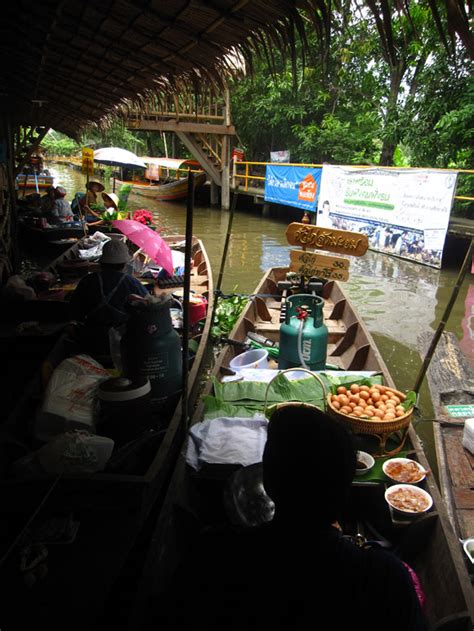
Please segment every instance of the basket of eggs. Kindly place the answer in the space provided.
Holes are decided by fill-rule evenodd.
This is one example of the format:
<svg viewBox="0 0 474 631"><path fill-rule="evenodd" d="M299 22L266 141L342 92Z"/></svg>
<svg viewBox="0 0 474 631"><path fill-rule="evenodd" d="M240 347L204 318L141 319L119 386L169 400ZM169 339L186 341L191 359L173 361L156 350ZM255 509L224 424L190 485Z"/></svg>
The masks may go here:
<svg viewBox="0 0 474 631"><path fill-rule="evenodd" d="M354 432L373 435L379 440L379 451L378 456L391 455L399 452L404 445L413 414L414 405L407 400L407 396L403 393L390 387L382 385L360 385L355 383L348 386L341 386L334 388L335 392L329 393L327 397L328 412L334 417L349 425ZM390 451L386 451L388 437L398 432L399 438L397 446Z"/></svg>

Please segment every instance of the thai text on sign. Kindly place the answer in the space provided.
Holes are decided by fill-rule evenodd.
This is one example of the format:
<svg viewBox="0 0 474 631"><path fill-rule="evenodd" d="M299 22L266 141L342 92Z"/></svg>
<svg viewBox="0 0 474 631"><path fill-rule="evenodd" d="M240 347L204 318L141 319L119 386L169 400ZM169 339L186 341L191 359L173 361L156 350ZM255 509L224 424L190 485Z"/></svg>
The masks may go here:
<svg viewBox="0 0 474 631"><path fill-rule="evenodd" d="M368 239L367 235L334 229L326 228L321 228L317 226L294 222L289 225L286 232L287 239L289 244L312 248L325 250L331 252L356 256L360 256L364 255L368 248Z"/></svg>
<svg viewBox="0 0 474 631"><path fill-rule="evenodd" d="M345 281L349 279L349 267L350 263L348 259L323 255L316 253L297 250L291 250L290 255L291 259L290 270L306 277L311 277L313 276L330 280L334 280Z"/></svg>
<svg viewBox="0 0 474 631"><path fill-rule="evenodd" d="M82 173L92 175L94 174L94 150L90 148L82 148Z"/></svg>

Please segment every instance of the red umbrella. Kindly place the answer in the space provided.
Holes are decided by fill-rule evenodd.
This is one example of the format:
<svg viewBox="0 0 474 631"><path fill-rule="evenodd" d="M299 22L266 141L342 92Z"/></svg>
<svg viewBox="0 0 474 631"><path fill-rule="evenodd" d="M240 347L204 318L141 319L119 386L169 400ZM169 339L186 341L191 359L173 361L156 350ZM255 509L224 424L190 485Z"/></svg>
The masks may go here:
<svg viewBox="0 0 474 631"><path fill-rule="evenodd" d="M158 265L165 269L172 276L174 270L171 249L159 234L147 226L139 222L132 220L113 220L112 225L125 235L128 239L140 248Z"/></svg>

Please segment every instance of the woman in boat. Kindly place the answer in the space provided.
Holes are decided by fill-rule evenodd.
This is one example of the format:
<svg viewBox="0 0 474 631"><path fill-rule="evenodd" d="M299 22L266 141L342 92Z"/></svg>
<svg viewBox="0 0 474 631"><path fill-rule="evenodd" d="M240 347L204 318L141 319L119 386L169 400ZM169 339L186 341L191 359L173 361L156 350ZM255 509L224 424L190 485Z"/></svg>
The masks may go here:
<svg viewBox="0 0 474 631"><path fill-rule="evenodd" d="M275 504L275 516L270 523L238 534L222 531L202 536L176 576L176 581L158 607L167 606L166 613L157 616L160 628L204 630L231 629L269 631L291 631L295 629L335 629L421 631L426 629L420 603L408 569L395 555L378 547L361 548L343 534L339 526L349 506L351 485L356 471L356 456L352 436L347 429L316 409L289 404L274 412L268 425L268 437L263 456L263 481L265 489Z"/></svg>
<svg viewBox="0 0 474 631"><path fill-rule="evenodd" d="M80 199L79 204L82 214L88 220L92 221L96 218L102 218L95 208L98 204L98 193L102 193L105 189L104 185L98 180L90 179L86 186L86 194Z"/></svg>
<svg viewBox="0 0 474 631"><path fill-rule="evenodd" d="M64 223L73 221L74 219L70 203L65 199L67 192L65 188L61 186L57 186L54 190L54 201L49 218L50 223Z"/></svg>
<svg viewBox="0 0 474 631"><path fill-rule="evenodd" d="M84 349L93 354L108 355L110 351L109 342L109 329L118 327L126 322L129 316L126 310L126 304L130 297L143 298L147 296L148 292L144 286L132 276L124 272L125 268L131 259L126 243L116 240L110 240L104 245L100 262L100 271L86 276L82 278L72 295L70 303L71 317L80 323L79 336Z"/></svg>

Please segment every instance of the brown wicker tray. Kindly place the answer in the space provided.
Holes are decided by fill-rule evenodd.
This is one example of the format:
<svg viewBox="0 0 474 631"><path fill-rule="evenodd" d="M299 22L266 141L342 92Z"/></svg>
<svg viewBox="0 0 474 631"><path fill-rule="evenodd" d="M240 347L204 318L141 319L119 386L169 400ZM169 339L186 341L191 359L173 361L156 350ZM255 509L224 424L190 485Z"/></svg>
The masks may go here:
<svg viewBox="0 0 474 631"><path fill-rule="evenodd" d="M327 406L327 410L330 415L348 425L356 433L372 435L378 438L379 442L379 451L373 456L378 457L397 454L403 447L407 436L408 430L413 414L413 407L402 416L392 420L382 421L373 421L350 416L340 412L332 406L331 398L332 394L328 394L326 398ZM387 439L393 434L399 432L399 445L390 451L386 451L386 447Z"/></svg>

